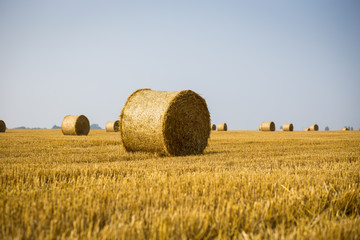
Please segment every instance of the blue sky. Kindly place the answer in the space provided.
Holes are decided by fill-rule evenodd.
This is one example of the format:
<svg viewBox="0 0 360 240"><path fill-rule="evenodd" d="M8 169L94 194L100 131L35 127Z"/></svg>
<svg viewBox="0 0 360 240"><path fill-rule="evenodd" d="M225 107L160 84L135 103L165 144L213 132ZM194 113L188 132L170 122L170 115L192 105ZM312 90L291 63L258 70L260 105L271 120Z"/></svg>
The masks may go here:
<svg viewBox="0 0 360 240"><path fill-rule="evenodd" d="M9 128L21 126L50 128L55 124L60 125L64 116L70 114L85 114L90 121L104 127L107 121L117 119L128 96L137 88L150 88L156 90L177 90L190 89L200 94L207 102L213 123L227 122L230 130L256 130L262 121L275 121L277 128L284 123L293 122L295 130L301 130L316 122L322 131L326 125L332 130L337 130L346 125L358 129L360 122L360 1L355 1L219 1L9 1L0 0L0 119L4 120Z"/></svg>

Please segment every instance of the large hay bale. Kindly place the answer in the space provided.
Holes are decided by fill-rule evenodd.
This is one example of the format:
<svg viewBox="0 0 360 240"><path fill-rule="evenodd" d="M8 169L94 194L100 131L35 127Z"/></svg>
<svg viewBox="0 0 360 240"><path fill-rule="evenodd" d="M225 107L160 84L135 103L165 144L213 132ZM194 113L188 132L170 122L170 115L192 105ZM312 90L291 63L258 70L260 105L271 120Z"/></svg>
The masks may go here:
<svg viewBox="0 0 360 240"><path fill-rule="evenodd" d="M310 128L305 128L304 131L310 131Z"/></svg>
<svg viewBox="0 0 360 240"><path fill-rule="evenodd" d="M107 133L108 132L118 132L119 130L119 120L115 120L117 121L111 121L107 122L105 128Z"/></svg>
<svg viewBox="0 0 360 240"><path fill-rule="evenodd" d="M227 131L227 124L225 123L221 123L217 125L217 131Z"/></svg>
<svg viewBox="0 0 360 240"><path fill-rule="evenodd" d="M127 151L143 151L154 152L170 156L180 156L198 154L202 153L207 145L210 134L210 115L205 100L196 93L190 90L176 91L156 91L149 89L139 89L130 95L123 108L120 117L120 129L123 145Z"/></svg>
<svg viewBox="0 0 360 240"><path fill-rule="evenodd" d="M0 132L5 132L6 130L6 125L4 121L2 120L0 120Z"/></svg>
<svg viewBox="0 0 360 240"><path fill-rule="evenodd" d="M346 131L350 130L346 127L345 127L340 130L344 131Z"/></svg>
<svg viewBox="0 0 360 240"><path fill-rule="evenodd" d="M211 130L216 130L216 125L215 124L211 124L210 126Z"/></svg>
<svg viewBox="0 0 360 240"><path fill-rule="evenodd" d="M283 131L293 131L293 124L291 123L285 123L287 124L283 124Z"/></svg>
<svg viewBox="0 0 360 240"><path fill-rule="evenodd" d="M310 131L318 131L319 128L317 124L312 125L310 127Z"/></svg>
<svg viewBox="0 0 360 240"><path fill-rule="evenodd" d="M259 130L261 129L261 131L275 131L275 126L274 122L270 121L265 121L260 125Z"/></svg>
<svg viewBox="0 0 360 240"><path fill-rule="evenodd" d="M82 115L68 115L64 117L61 127L61 129L64 135L88 135L88 134L90 130L90 125L89 121L86 116Z"/></svg>

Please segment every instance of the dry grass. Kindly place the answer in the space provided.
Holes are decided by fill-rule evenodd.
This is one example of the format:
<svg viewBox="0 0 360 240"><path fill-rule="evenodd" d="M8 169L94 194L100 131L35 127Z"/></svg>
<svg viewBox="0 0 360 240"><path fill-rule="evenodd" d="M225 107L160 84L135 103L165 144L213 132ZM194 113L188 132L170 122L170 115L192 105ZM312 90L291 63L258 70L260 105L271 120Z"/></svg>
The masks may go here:
<svg viewBox="0 0 360 240"><path fill-rule="evenodd" d="M55 238L144 239L202 239L207 238L230 239L360 239L360 135L358 131L294 132L290 134L281 131L269 133L253 131L212 132L208 147L203 155L182 157L161 157L147 153L127 153L121 146L119 134L106 134L105 130L92 130L88 136L63 136L60 130L9 130L0 139L0 239L51 239Z"/></svg>
<svg viewBox="0 0 360 240"><path fill-rule="evenodd" d="M127 100L122 110L120 118L120 130L123 144L126 150L130 152L140 151L153 152L169 156L179 156L201 154L207 145L210 132L210 115L205 100L196 93L190 90L178 91L156 91L148 89L139 89L132 94Z"/></svg>

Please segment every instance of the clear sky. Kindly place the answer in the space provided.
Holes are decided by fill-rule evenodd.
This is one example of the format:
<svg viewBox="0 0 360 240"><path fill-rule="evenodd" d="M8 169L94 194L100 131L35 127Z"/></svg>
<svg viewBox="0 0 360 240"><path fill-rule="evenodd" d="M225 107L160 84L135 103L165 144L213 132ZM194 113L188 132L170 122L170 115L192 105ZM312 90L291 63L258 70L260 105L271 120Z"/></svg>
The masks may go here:
<svg viewBox="0 0 360 240"><path fill-rule="evenodd" d="M230 130L257 130L261 121L274 121L278 130L283 123L293 122L295 130L301 130L316 122L322 131L326 125L332 130L337 130L344 126L352 126L357 130L360 123L360 1L307 0L303 1L117 1L76 1L72 0L56 1L0 0L0 119L4 120L9 128L21 126L50 128L55 124L60 126L64 116L70 114L85 114L92 123L96 123L104 128L106 122L117 119L128 96L137 88L150 88L156 90L177 90L190 89L200 94L207 102L213 123L227 122Z"/></svg>

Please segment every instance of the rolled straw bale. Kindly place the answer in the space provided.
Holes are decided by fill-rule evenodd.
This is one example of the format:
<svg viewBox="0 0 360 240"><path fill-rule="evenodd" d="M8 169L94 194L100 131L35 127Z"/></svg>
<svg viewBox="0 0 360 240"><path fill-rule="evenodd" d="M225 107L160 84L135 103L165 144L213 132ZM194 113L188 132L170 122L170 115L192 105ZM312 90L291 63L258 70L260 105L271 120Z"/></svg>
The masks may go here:
<svg viewBox="0 0 360 240"><path fill-rule="evenodd" d="M293 124L291 123L285 123L287 124L283 124L283 131L293 131Z"/></svg>
<svg viewBox="0 0 360 240"><path fill-rule="evenodd" d="M64 117L61 127L62 131L64 135L88 135L88 134L90 130L90 125L89 121L86 116L82 115L68 115Z"/></svg>
<svg viewBox="0 0 360 240"><path fill-rule="evenodd" d="M350 130L346 127L345 127L340 130L344 131L346 131Z"/></svg>
<svg viewBox="0 0 360 240"><path fill-rule="evenodd" d="M275 131L275 126L274 122L270 121L265 121L261 124L260 129L261 127L261 131Z"/></svg>
<svg viewBox="0 0 360 240"><path fill-rule="evenodd" d="M107 133L108 132L118 132L119 130L119 120L115 120L117 121L111 121L107 122L105 128Z"/></svg>
<svg viewBox="0 0 360 240"><path fill-rule="evenodd" d="M310 131L310 128L305 128L304 131Z"/></svg>
<svg viewBox="0 0 360 240"><path fill-rule="evenodd" d="M216 130L216 125L215 124L211 124L211 126L210 124L211 130Z"/></svg>
<svg viewBox="0 0 360 240"><path fill-rule="evenodd" d="M5 132L6 130L6 125L4 121L2 120L0 120L0 132Z"/></svg>
<svg viewBox="0 0 360 240"><path fill-rule="evenodd" d="M217 125L217 131L227 131L227 124L225 123L221 123Z"/></svg>
<svg viewBox="0 0 360 240"><path fill-rule="evenodd" d="M318 131L318 125L316 124L310 126L310 131Z"/></svg>
<svg viewBox="0 0 360 240"><path fill-rule="evenodd" d="M196 93L190 90L176 91L156 91L149 89L139 89L130 95L123 108L120 117L120 130L123 145L127 151L142 151L155 152L169 156L180 156L196 154L201 154L207 145L210 132L210 115L205 100Z"/></svg>

